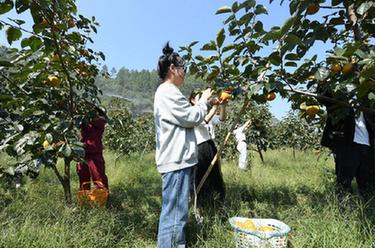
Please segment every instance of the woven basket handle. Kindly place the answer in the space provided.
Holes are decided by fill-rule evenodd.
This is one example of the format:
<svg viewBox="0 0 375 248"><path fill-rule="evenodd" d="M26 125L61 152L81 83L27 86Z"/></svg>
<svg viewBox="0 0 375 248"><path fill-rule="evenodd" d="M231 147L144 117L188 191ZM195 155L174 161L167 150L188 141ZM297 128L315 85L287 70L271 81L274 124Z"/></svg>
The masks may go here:
<svg viewBox="0 0 375 248"><path fill-rule="evenodd" d="M96 184L101 186L101 187L105 188L104 184L100 181L93 181L93 183L97 183ZM82 183L82 188L86 185L88 184L91 185L91 181L87 181Z"/></svg>

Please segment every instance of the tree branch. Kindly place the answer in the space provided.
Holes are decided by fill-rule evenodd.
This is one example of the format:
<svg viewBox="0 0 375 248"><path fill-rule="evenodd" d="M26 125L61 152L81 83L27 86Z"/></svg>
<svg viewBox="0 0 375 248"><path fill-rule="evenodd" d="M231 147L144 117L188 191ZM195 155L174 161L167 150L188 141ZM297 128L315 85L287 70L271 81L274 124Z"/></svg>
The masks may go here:
<svg viewBox="0 0 375 248"><path fill-rule="evenodd" d="M22 30L22 31L33 35L43 39L51 39L50 37L41 35L31 31L25 29L21 27L17 26L14 25L9 23L2 20L0 20L0 23L4 23L2 24L12 27L16 29Z"/></svg>
<svg viewBox="0 0 375 248"><path fill-rule="evenodd" d="M319 6L320 8L325 9L345 9L345 7L335 6Z"/></svg>
<svg viewBox="0 0 375 248"><path fill-rule="evenodd" d="M53 165L52 168L55 173L61 184L64 184L64 179L61 175L56 166L57 165Z"/></svg>
<svg viewBox="0 0 375 248"><path fill-rule="evenodd" d="M2 72L0 70L0 76L1 76L5 79L11 84L14 85L27 95L30 95L31 93L26 91L26 90L21 87L15 83L10 79Z"/></svg>
<svg viewBox="0 0 375 248"><path fill-rule="evenodd" d="M361 41L362 39L361 31L359 26L358 23L358 19L355 13L354 4L354 3L347 7L347 11L348 17L351 22L353 26L354 37L355 41Z"/></svg>
<svg viewBox="0 0 375 248"><path fill-rule="evenodd" d="M347 102L342 101L329 97L321 95L315 93L300 91L292 88L290 89L286 89L286 91L291 92L302 95L304 95L327 101L343 107L349 107L347 108L357 109L363 112L365 112L372 115L375 115L375 110L373 110L373 109L361 106L354 106Z"/></svg>

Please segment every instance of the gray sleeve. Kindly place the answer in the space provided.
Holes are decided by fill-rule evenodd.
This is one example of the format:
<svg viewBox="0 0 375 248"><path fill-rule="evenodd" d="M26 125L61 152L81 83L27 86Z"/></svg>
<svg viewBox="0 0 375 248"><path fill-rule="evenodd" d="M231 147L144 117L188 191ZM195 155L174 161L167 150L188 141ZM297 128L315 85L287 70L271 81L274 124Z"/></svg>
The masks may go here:
<svg viewBox="0 0 375 248"><path fill-rule="evenodd" d="M170 109L171 119L167 120L176 125L186 128L191 128L199 125L203 120L207 112L207 102L199 102L197 105L193 106L189 103L185 96L181 94L172 94L172 93L163 98L164 103L162 104Z"/></svg>

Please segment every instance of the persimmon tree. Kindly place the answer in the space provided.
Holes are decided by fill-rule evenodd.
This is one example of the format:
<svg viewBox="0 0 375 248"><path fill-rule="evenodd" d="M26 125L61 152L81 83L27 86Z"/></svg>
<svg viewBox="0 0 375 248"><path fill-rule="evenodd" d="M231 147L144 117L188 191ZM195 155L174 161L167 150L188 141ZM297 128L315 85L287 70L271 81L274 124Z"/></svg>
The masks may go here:
<svg viewBox="0 0 375 248"><path fill-rule="evenodd" d="M203 184L215 161L219 157L230 134L246 110L246 105L252 100L262 104L269 99L270 94L277 93L291 101L293 106L302 106L301 110L306 111L306 118L313 119L323 114L318 102L312 106L302 103L311 98L328 101L339 105L374 114L375 98L375 47L372 43L375 35L374 23L375 13L375 3L371 0L280 0L280 4L289 4L290 17L278 26L266 30L261 18L269 13L263 4L258 4L256 0L235 1L231 6L223 6L217 10L215 14L226 15L224 27L219 30L215 38L201 46L202 54L198 54L192 51L199 41L194 41L180 49L184 52L184 58L189 61L191 73L206 80L214 89L225 90L241 91L244 96L241 111L236 116L222 145L199 185ZM332 45L325 53L325 58L319 60L317 54L310 56L308 52L314 47L320 46L320 42ZM324 8L328 10L326 15L318 15L319 11ZM342 118L343 114L340 110L335 118ZM270 47L274 48L268 53Z"/></svg>
<svg viewBox="0 0 375 248"><path fill-rule="evenodd" d="M128 155L134 153L143 154L154 150L155 134L153 116L151 113L145 113L140 116L135 116L130 112L128 104L120 99L114 98L109 103L107 107L109 116L111 120L111 124L106 130L104 139L106 147L120 155Z"/></svg>
<svg viewBox="0 0 375 248"><path fill-rule="evenodd" d="M272 140L270 140L272 136L272 119L273 117L269 110L269 105L261 104L263 105L258 105L254 104L249 106L249 108L243 116L244 120L251 120L249 127L246 129L245 133L249 144L253 144L260 157L262 162L264 162L263 152L267 151Z"/></svg>
<svg viewBox="0 0 375 248"><path fill-rule="evenodd" d="M0 60L0 106L1 112L0 126L1 150L13 157L17 158L16 163L2 169L3 173L14 174L21 173L36 177L43 165L52 169L63 186L66 202L71 203L70 174L70 166L73 161L82 161L84 154L84 150L80 142L80 125L95 114L93 106L99 102L98 95L100 93L94 83L98 70L97 65L104 57L103 53L94 51L88 47L93 41L90 37L91 33L97 31L98 24L93 16L89 19L79 14L74 0L43 0L39 1L19 0L5 0L0 2L0 28L5 33L9 46L3 49ZM58 158L63 158L65 167L59 169L56 165ZM16 18L7 17L10 11L16 12ZM32 23L28 19L27 15L31 17ZM19 19L22 15L26 20Z"/></svg>
<svg viewBox="0 0 375 248"><path fill-rule="evenodd" d="M315 148L319 147L321 132L321 126L319 122L306 120L305 118L301 118L300 114L301 110L291 110L285 117L273 126L273 128L270 139L270 148L275 149L279 149L288 148L292 149L294 158L295 156L295 150L300 150L304 151L308 150L311 151Z"/></svg>
<svg viewBox="0 0 375 248"><path fill-rule="evenodd" d="M206 43L200 49L203 54L196 54L192 49L199 43L195 41L180 50L185 51L185 57L190 63L190 72L208 81L214 88L225 89L229 87L233 90L241 88L246 100L250 98L259 103L266 102L268 94L275 92L289 99L294 107L301 107L301 111L306 111L305 118L314 119L323 113L318 102L314 102L310 98L323 99L342 106L351 107L358 110L374 113L375 99L375 49L373 44L375 32L374 26L375 10L375 5L374 1L358 0L316 0L301 0L279 1L282 5L289 4L290 17L278 26L273 27L269 30L265 30L262 20L267 20L268 11L264 5L258 4L256 0L236 1L230 6L224 6L218 9L216 14L226 15L223 28L218 31L216 38ZM320 60L316 54L308 55L313 48L321 45L326 42L328 49ZM319 85L322 93L329 91L329 96L315 93ZM276 1L270 0L270 4L275 4ZM319 14L324 8L324 15ZM271 46L272 52L267 52ZM312 105L305 104L312 101Z"/></svg>

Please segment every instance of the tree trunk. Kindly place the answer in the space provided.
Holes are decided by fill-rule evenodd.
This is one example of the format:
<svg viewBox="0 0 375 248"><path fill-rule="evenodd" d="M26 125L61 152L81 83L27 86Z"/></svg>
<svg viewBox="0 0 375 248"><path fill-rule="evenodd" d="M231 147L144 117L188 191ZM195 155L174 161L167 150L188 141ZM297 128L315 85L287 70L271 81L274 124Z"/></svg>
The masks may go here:
<svg viewBox="0 0 375 248"><path fill-rule="evenodd" d="M63 183L64 192L65 200L68 205L72 203L72 197L70 183L70 167L71 159L69 158L65 158L64 161L65 173Z"/></svg>
<svg viewBox="0 0 375 248"><path fill-rule="evenodd" d="M257 146L257 150L260 156L262 163L264 163L264 159L263 156L262 151L259 146L258 144Z"/></svg>
<svg viewBox="0 0 375 248"><path fill-rule="evenodd" d="M294 160L296 157L295 153L295 149L293 147L293 156Z"/></svg>
<svg viewBox="0 0 375 248"><path fill-rule="evenodd" d="M72 203L72 198L70 184L70 165L71 159L64 158L65 175L63 176L61 175L56 166L57 165L53 165L52 168L54 170L55 174L59 180L64 190L64 194L65 200L68 205Z"/></svg>

